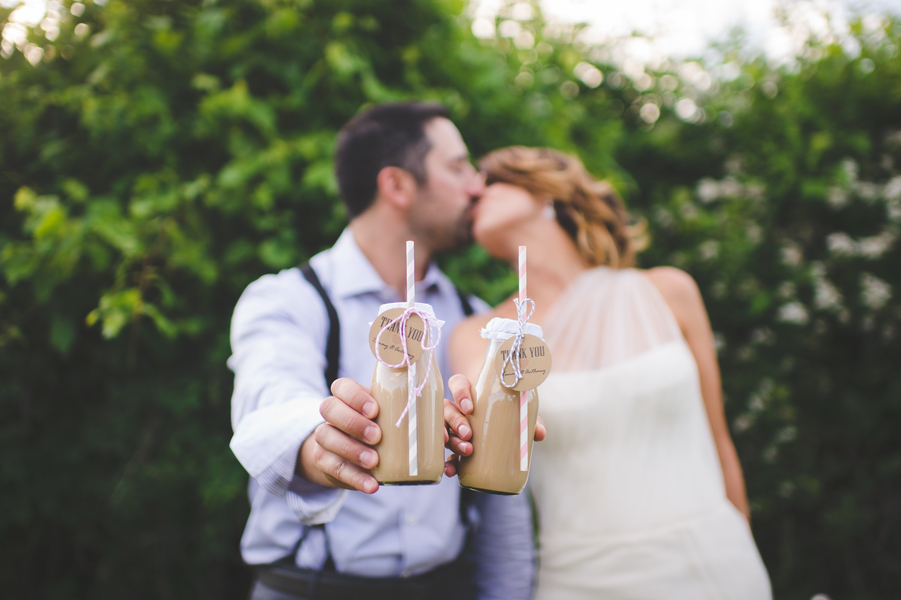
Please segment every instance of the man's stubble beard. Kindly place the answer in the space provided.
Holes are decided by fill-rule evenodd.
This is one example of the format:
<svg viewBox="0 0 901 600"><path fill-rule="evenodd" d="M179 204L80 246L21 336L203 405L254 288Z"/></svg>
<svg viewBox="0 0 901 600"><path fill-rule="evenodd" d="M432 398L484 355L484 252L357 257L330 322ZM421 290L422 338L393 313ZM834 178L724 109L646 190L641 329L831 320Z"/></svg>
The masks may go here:
<svg viewBox="0 0 901 600"><path fill-rule="evenodd" d="M468 206L451 222L435 222L435 218L430 216L430 208L427 196L417 199L418 209L411 214L409 225L412 233L419 239L428 241L428 244L432 251L444 251L458 249L473 242L473 224Z"/></svg>

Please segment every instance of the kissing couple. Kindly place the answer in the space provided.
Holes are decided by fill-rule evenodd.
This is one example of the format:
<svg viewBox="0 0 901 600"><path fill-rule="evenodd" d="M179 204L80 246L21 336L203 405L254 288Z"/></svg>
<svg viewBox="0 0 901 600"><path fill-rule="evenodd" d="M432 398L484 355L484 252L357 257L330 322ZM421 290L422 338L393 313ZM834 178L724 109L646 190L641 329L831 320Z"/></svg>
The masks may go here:
<svg viewBox="0 0 901 600"><path fill-rule="evenodd" d="M232 321L229 366L235 373L231 448L250 476L250 515L241 542L242 557L255 571L251 600L384 598L401 599L705 599L765 600L771 598L770 582L752 537L742 471L725 420L720 378L711 327L698 287L689 274L671 267L635 269L635 255L648 243L642 227L633 223L613 187L588 173L578 158L549 148L508 147L489 153L474 167L465 142L442 104L404 102L369 106L339 132L335 156L335 179L350 222L333 247L314 256L307 265L264 276L249 285L237 304ZM473 239L491 255L516 268L518 246L528 246L529 296L553 357L553 371L540 388L540 416L527 493L505 496L467 492L454 479L460 457L472 455L472 387L489 344L480 334L493 317L517 319L515 303L506 300L494 308L457 290L432 260L435 253L466 245ZM443 405L449 458L441 482L427 486L379 486L371 471L379 462L378 406L367 386L376 364L366 335L381 305L405 299L404 246L415 241L415 296L446 323L435 357L449 394Z"/></svg>

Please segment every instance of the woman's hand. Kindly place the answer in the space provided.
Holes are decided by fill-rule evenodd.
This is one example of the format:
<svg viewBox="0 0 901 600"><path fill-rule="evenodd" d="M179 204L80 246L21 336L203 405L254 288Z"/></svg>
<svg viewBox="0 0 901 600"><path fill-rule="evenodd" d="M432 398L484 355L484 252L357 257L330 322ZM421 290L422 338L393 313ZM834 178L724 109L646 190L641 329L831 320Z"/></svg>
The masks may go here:
<svg viewBox="0 0 901 600"><path fill-rule="evenodd" d="M445 433L445 445L452 452L445 464L445 473L449 478L457 474L457 466L461 456L468 456L472 454L473 446L470 441L472 437L472 429L466 416L472 413L474 406L471 392L472 388L468 379L463 375L457 374L450 378L448 385L454 400L444 399ZM542 419L538 416L534 436L534 441L543 441L546 437L546 429Z"/></svg>
<svg viewBox="0 0 901 600"><path fill-rule="evenodd" d="M456 474L456 467L460 456L468 456L472 453L473 447L471 442L472 430L466 416L472 413L474 407L472 398L470 381L463 375L457 374L449 378L448 385L454 400L444 399L445 435L445 445L452 453L445 464L445 474L450 477Z"/></svg>

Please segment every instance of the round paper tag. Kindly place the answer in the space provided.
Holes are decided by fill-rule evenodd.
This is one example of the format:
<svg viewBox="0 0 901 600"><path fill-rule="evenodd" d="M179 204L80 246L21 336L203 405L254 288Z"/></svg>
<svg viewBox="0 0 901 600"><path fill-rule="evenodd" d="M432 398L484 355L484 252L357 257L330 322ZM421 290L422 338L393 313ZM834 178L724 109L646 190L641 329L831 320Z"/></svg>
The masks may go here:
<svg viewBox="0 0 901 600"><path fill-rule="evenodd" d="M369 335L371 350L376 357L389 364L396 365L403 361L403 349L400 333L400 321L393 323L381 336L379 340L380 350L377 355L375 345L380 331L405 312L405 308L392 308L378 315L372 324ZM407 354L411 363L419 359L423 352L422 345L424 334L423 320L417 314L411 314L406 321Z"/></svg>
<svg viewBox="0 0 901 600"><path fill-rule="evenodd" d="M525 334L519 349L519 366L522 377L516 384L509 388L520 392L535 389L548 377L551 367L551 357L549 349L546 343L535 335ZM495 360L495 368L498 375L505 387L514 383L515 375L513 367L513 359L506 365L506 369L502 371L506 359L510 353L515 339L515 335L505 341L500 347Z"/></svg>

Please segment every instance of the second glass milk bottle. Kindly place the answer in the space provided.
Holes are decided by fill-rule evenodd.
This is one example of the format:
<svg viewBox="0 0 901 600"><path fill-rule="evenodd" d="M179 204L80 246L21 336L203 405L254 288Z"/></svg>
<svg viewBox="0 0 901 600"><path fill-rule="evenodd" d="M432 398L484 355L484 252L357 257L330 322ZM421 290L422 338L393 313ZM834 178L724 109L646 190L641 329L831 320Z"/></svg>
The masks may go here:
<svg viewBox="0 0 901 600"><path fill-rule="evenodd" d="M472 431L473 452L470 456L461 458L459 465L459 482L461 486L478 491L504 495L513 495L522 492L528 479L528 470L521 469L520 404L520 393L503 385L496 367L498 352L505 341L519 333L519 324L516 320L496 318L489 321L481 336L490 340L484 363L472 390L473 410L468 418ZM529 390L527 405L528 465L531 460L532 446L538 411L538 396L536 390ZM543 333L539 325L525 324L524 333L534 335L543 339Z"/></svg>

